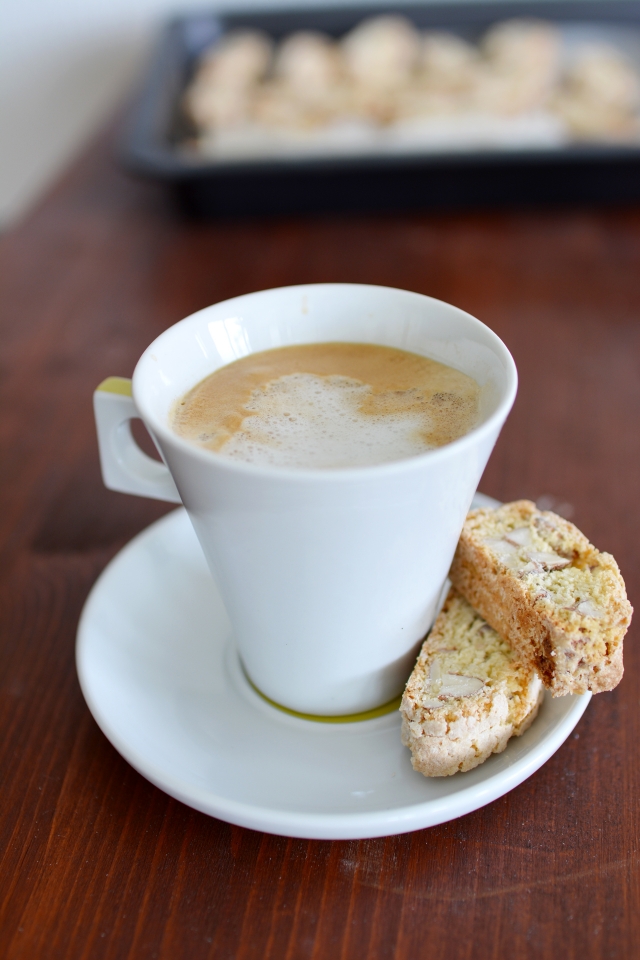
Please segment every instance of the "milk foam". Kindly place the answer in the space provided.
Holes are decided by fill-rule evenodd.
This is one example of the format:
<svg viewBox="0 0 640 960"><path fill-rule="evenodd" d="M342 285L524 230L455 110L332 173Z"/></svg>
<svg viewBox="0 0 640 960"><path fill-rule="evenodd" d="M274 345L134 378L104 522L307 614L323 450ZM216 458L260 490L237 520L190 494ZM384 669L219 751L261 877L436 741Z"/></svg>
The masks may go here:
<svg viewBox="0 0 640 960"><path fill-rule="evenodd" d="M356 380L340 376L321 376L305 373L293 373L274 380L255 390L245 408L249 412L238 431L219 448L219 453L231 458L261 465L296 468L340 468L373 465L414 456L431 448L424 439L425 417L414 412L392 413L375 416L360 412L359 406L371 391L369 386Z"/></svg>

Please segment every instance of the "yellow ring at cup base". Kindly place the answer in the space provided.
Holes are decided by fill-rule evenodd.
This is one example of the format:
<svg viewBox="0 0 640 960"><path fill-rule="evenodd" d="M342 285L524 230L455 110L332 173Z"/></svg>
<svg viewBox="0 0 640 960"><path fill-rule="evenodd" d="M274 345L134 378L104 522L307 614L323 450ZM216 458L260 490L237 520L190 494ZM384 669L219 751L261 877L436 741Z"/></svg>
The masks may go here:
<svg viewBox="0 0 640 960"><path fill-rule="evenodd" d="M281 705L264 694L251 680L244 671L247 680L255 692L266 702L283 713L308 721L326 723L354 723L373 719L391 713L400 708L402 694L388 702L370 710L347 715L316 715L299 712Z"/></svg>

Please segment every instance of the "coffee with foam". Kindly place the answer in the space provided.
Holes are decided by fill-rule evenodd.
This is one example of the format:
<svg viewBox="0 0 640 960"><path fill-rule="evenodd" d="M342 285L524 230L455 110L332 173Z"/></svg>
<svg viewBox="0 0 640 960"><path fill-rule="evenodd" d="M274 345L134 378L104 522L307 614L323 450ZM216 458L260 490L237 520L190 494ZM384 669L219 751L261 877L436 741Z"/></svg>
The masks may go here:
<svg viewBox="0 0 640 960"><path fill-rule="evenodd" d="M480 387L471 377L427 357L380 345L336 342L289 346L252 354L214 371L177 402L172 413L172 428L182 437L232 459L258 464L292 468L325 469L368 466L412 457L455 440L470 431L477 424Z"/></svg>

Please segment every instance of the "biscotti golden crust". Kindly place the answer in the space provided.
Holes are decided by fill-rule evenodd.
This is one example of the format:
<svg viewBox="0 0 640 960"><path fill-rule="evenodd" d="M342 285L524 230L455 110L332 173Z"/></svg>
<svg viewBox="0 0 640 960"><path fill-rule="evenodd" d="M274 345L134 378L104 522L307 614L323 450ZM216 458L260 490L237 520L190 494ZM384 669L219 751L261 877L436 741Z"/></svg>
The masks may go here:
<svg viewBox="0 0 640 960"><path fill-rule="evenodd" d="M524 732L537 714L543 691L541 680L531 667L522 663L516 653L455 590L451 590L443 608L423 646L404 693L400 710L403 718L401 742L411 750L413 768L427 776L447 776L476 767L492 754L504 750L509 739Z"/></svg>
<svg viewBox="0 0 640 960"><path fill-rule="evenodd" d="M538 510L531 501L517 501L498 508L473 510L467 517L450 572L453 585L501 636L541 675L542 681L554 696L611 690L620 681L623 672L622 643L632 615L623 580L613 556L599 552L573 524L551 512Z"/></svg>

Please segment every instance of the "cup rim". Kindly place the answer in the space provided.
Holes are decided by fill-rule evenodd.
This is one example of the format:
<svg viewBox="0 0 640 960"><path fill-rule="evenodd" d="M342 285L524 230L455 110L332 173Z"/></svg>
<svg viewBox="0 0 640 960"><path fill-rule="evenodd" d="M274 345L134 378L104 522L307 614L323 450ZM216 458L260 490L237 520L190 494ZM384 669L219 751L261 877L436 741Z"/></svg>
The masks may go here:
<svg viewBox="0 0 640 960"><path fill-rule="evenodd" d="M306 482L324 481L331 482L362 480L373 476L382 477L421 469L426 464L445 459L481 441L496 428L500 429L514 404L518 383L517 369L511 353L499 336L487 325L474 316L446 301L413 291L381 285L344 283L316 283L292 285L256 291L219 301L193 313L167 328L147 347L138 360L132 378L132 391L135 405L143 420L161 441L204 464L215 465L217 469L247 476ZM319 288L384 290L405 293L417 298L443 305L466 317L486 332L492 342L492 347L505 363L506 389L496 408L488 418L461 437L442 446L408 457L378 464L336 468L285 467L257 464L231 459L211 450L206 450L181 437L160 419L140 395L142 373L159 341L177 327L191 325L195 319L211 309L269 293L294 290L313 290Z"/></svg>

